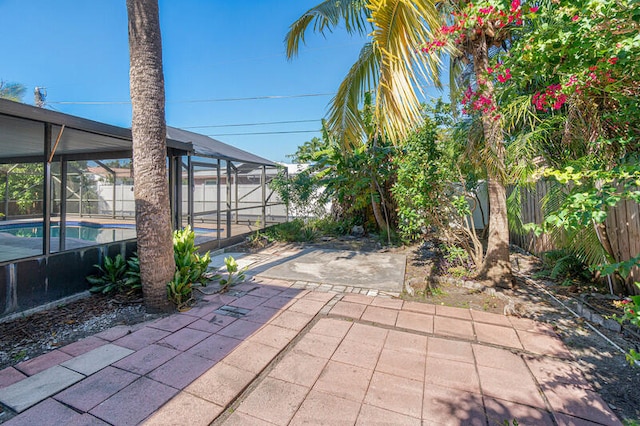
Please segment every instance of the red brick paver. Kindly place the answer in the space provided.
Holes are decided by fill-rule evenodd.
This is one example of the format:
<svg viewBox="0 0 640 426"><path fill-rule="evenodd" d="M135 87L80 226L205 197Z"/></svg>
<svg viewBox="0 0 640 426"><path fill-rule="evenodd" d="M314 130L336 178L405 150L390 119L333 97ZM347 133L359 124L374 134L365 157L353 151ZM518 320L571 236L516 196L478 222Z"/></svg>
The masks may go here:
<svg viewBox="0 0 640 426"><path fill-rule="evenodd" d="M569 351L549 326L531 321L477 311L403 301L394 298L300 290L287 281L265 280L240 285L237 295L208 295L191 310L132 328L120 326L0 372L0 390L38 372L108 343L131 349L135 352L43 401L9 421L7 425L60 423L65 424L128 424L169 425L178 424L275 425L300 424L355 425L395 424L410 425L484 425L516 420L521 424L621 424L597 393L589 385ZM225 304L241 308L247 313L235 319L218 309Z"/></svg>

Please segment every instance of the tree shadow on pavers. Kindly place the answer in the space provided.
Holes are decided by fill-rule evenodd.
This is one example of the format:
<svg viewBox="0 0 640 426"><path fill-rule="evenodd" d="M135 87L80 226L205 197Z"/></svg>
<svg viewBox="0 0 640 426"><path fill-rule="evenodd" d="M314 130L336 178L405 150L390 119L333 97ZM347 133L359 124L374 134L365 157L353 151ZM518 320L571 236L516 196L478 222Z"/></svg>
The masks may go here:
<svg viewBox="0 0 640 426"><path fill-rule="evenodd" d="M430 424L442 424L466 426L498 426L553 425L551 414L547 411L494 398L447 388L432 387L425 389L425 396L423 410L423 420Z"/></svg>
<svg viewBox="0 0 640 426"><path fill-rule="evenodd" d="M541 356L524 355L524 359L550 404L553 411L565 417L562 422L559 418L557 423L566 424L571 417L576 417L579 424L581 419L592 422L610 425L621 424L616 416L625 417L636 420L640 414L640 396L637 391L638 381L630 377L635 372L627 365L624 378L615 370L600 371L600 366L597 371L593 365L601 365L616 364L613 360L608 363L597 362L595 358L607 357L611 356L607 348L603 348L603 352L597 353L592 351L579 357L579 362L567 359L560 359ZM602 379L616 384L618 391L614 396L608 394L611 390L605 387L600 387L597 383L597 379ZM614 354L620 358L619 362L624 363L623 355ZM612 401L616 404L611 406L605 401ZM595 381L593 375L599 375ZM595 387L591 382L596 382ZM616 413L611 408L616 409Z"/></svg>

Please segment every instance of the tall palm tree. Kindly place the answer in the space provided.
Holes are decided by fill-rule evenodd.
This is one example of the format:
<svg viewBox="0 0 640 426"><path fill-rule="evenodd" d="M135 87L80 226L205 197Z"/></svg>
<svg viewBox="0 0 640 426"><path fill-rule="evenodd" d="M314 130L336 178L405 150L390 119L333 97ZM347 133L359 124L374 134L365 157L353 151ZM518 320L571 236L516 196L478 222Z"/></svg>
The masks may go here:
<svg viewBox="0 0 640 426"><path fill-rule="evenodd" d="M158 0L127 0L129 35L130 67L130 89L132 105L132 124L134 187L137 240L143 293L146 307L151 311L169 311L172 307L167 298L166 285L173 277L175 266L174 260L166 162L166 142L165 99Z"/></svg>
<svg viewBox="0 0 640 426"><path fill-rule="evenodd" d="M439 76L442 63L437 53L423 54L418 48L433 37L443 25L456 19L452 12L466 5L467 1L401 0L326 0L305 13L293 23L285 39L288 58L296 55L308 29L313 23L313 29L323 34L343 22L348 32L370 36L370 41L365 44L356 63L352 66L331 102L327 122L329 128L346 148L364 136L364 125L357 113L365 92L372 91L375 95L374 117L380 132L395 140L405 137L421 120L419 94L420 88L430 81L437 87L441 87ZM479 274L490 284L505 287L511 286L511 270L509 260L509 243L504 175L504 143L500 122L490 113L482 113L482 121L485 143L491 155L487 162L488 186L490 205L489 240L486 256ZM445 47L445 51L472 61L476 80L486 79L489 47L499 41L488 29L479 26L477 35L457 50ZM493 86L489 84L484 94L493 98ZM500 37L504 37L506 29L500 31Z"/></svg>

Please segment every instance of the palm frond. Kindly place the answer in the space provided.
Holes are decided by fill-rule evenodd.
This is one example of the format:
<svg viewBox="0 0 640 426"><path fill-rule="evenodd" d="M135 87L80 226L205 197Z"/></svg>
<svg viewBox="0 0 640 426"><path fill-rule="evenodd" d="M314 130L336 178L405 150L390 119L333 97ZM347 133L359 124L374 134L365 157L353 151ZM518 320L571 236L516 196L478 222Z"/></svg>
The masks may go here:
<svg viewBox="0 0 640 426"><path fill-rule="evenodd" d="M289 31L285 37L286 49L286 54L288 58L293 58L298 54L300 43L304 44L305 40L305 35L310 25L313 25L313 31L324 35L328 32L332 32L334 28L343 22L348 33L355 34L365 35L371 30L371 26L368 22L370 15L369 9L366 6L366 0L325 0L307 11L291 25Z"/></svg>
<svg viewBox="0 0 640 426"><path fill-rule="evenodd" d="M380 54L372 43L366 43L361 50L357 61L351 68L341 84L335 97L331 100L326 125L328 130L338 143L344 147L352 147L362 140L365 134L365 124L359 111L359 106L366 93L372 89L377 82L380 60Z"/></svg>
<svg viewBox="0 0 640 426"><path fill-rule="evenodd" d="M524 225L522 219L522 214L521 187L515 186L507 198L507 213L509 230L519 235L524 235L528 232L524 229Z"/></svg>
<svg viewBox="0 0 640 426"><path fill-rule="evenodd" d="M541 121L533 108L530 95L522 95L520 96L510 97L509 102L505 104L500 101L500 111L503 117L504 130L508 132L512 132L518 129L533 129Z"/></svg>
<svg viewBox="0 0 640 426"><path fill-rule="evenodd" d="M421 85L425 82L431 82L441 88L439 76L441 64L439 55L422 53L419 47L432 37L432 30L440 26L440 16L433 1L391 0L370 0L371 21L375 29L372 35L372 42L380 54L381 61L375 102L375 116L381 130L393 140L398 140L406 136L422 118L420 101L417 94L421 94Z"/></svg>

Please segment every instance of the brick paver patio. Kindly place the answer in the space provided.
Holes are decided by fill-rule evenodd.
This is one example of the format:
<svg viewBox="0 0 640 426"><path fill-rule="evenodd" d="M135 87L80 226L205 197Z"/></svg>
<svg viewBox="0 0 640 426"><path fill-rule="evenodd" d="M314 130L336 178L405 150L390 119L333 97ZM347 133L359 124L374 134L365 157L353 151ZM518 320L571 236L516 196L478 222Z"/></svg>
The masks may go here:
<svg viewBox="0 0 640 426"><path fill-rule="evenodd" d="M133 327L116 327L0 372L0 402L20 414L6 422L7 426L60 424L89 425L205 425L209 424L244 425L324 424L329 425L493 425L516 419L522 425L557 425L621 424L603 400L587 383L566 347L548 326L528 320L462 309L408 302L381 294L377 296L330 291L331 286L310 291L293 282L259 278L236 287L230 295L208 295L192 310Z"/></svg>

